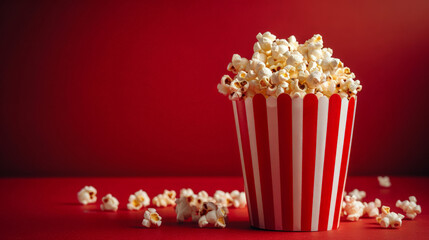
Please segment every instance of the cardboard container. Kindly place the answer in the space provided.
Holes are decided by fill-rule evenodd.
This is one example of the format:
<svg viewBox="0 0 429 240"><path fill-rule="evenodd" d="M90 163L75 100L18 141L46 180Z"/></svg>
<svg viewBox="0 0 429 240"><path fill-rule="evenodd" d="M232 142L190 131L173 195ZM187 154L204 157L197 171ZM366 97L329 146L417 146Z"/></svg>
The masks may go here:
<svg viewBox="0 0 429 240"><path fill-rule="evenodd" d="M337 229L339 225L341 205L347 172L353 129L356 104L356 98L347 99L335 94L329 98L325 97L318 98L313 94L308 94L303 98L292 98L286 94L282 94L278 98L272 97L266 98L259 94L251 98L232 102L233 106L243 173L251 226L262 229L288 231L320 231Z"/></svg>

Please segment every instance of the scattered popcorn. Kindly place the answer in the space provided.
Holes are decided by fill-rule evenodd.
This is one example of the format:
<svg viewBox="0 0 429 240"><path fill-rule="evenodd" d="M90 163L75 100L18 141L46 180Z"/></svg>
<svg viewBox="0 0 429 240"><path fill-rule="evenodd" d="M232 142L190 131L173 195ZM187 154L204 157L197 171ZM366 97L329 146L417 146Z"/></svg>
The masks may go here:
<svg viewBox="0 0 429 240"><path fill-rule="evenodd" d="M178 199L176 199L176 207L175 209L177 217L177 221L179 222L183 222L191 218L192 221L194 222L198 221L199 217L199 210L194 204L195 199L194 195L190 195L188 196L183 196Z"/></svg>
<svg viewBox="0 0 429 240"><path fill-rule="evenodd" d="M347 221L358 221L361 216L363 215L365 206L361 202L356 199L356 196L352 195L353 196L346 196L344 197L344 201L342 203L342 216L346 216Z"/></svg>
<svg viewBox="0 0 429 240"><path fill-rule="evenodd" d="M89 203L95 203L97 199L96 194L97 194L97 190L92 186L86 186L80 190L77 195L78 199L78 200L81 204L86 205Z"/></svg>
<svg viewBox="0 0 429 240"><path fill-rule="evenodd" d="M317 34L303 44L299 44L294 36L289 37L288 40L282 39L278 39L268 31L263 34L260 33L256 36L257 40L253 47L254 53L250 60L244 58L237 54L234 54L231 61L227 66L227 70L235 74L234 78L224 75L217 87L219 92L225 95L228 95L231 100L238 100L247 97L251 97L259 93L265 96L278 96L283 93L289 94L293 97L303 97L307 94L312 93L319 97L324 95L328 97L336 93L343 97L349 98L354 96L363 89L359 80L354 80L355 76L339 59L332 57L333 50L329 48L323 48L323 40L321 35Z"/></svg>
<svg viewBox="0 0 429 240"><path fill-rule="evenodd" d="M378 179L377 177L380 186L385 187L386 187L386 188L391 186L390 178L387 176L378 176Z"/></svg>
<svg viewBox="0 0 429 240"><path fill-rule="evenodd" d="M226 226L226 219L228 211L227 208L221 206L217 206L217 205L211 202L207 202L202 204L202 206L199 212L200 217L198 221L198 223L199 227L203 228L209 225L219 228L225 228Z"/></svg>
<svg viewBox="0 0 429 240"><path fill-rule="evenodd" d="M357 189L355 189L347 194L350 196L355 196L356 198L356 200L361 201L364 197L365 199L366 193L365 191L360 191Z"/></svg>
<svg viewBox="0 0 429 240"><path fill-rule="evenodd" d="M160 227L162 222L162 217L158 214L154 208L149 208L145 211L144 216L144 218L142 222L142 225L148 228L153 227Z"/></svg>
<svg viewBox="0 0 429 240"><path fill-rule="evenodd" d="M400 208L404 211L406 216L410 219L414 219L417 215L421 213L421 206L419 205L417 205L417 201L416 197L410 195L409 200L402 201L398 200L396 203L396 207Z"/></svg>
<svg viewBox="0 0 429 240"><path fill-rule="evenodd" d="M365 202L363 203L364 207L364 214L366 214L370 217L375 217L379 215L379 209L377 209L381 207L381 201L377 198L372 202L367 203Z"/></svg>
<svg viewBox="0 0 429 240"><path fill-rule="evenodd" d="M401 214L399 214L392 212L390 212L390 208L386 206L383 206L381 209L382 213L378 216L376 218L377 222L384 228L388 228L389 226L393 228L397 228L401 227L402 223L402 219L405 217Z"/></svg>
<svg viewBox="0 0 429 240"><path fill-rule="evenodd" d="M130 210L138 210L149 205L150 203L150 199L145 191L141 190L140 190L129 196L129 203L127 204L127 208Z"/></svg>
<svg viewBox="0 0 429 240"><path fill-rule="evenodd" d="M155 206L160 207L174 206L176 203L175 204L176 198L176 193L174 190L168 191L170 190L164 190L164 192L162 194L158 194L157 196L152 199L152 202Z"/></svg>
<svg viewBox="0 0 429 240"><path fill-rule="evenodd" d="M110 193L108 194L102 198L102 203L100 206L101 210L106 211L117 211L118 209L119 201L113 196Z"/></svg>

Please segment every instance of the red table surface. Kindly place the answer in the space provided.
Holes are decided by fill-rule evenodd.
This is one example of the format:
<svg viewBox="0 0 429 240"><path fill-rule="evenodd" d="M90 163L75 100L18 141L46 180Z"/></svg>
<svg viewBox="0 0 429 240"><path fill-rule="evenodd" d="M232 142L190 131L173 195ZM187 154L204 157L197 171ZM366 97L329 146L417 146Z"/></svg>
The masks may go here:
<svg viewBox="0 0 429 240"><path fill-rule="evenodd" d="M177 192L184 187L190 187L195 191L206 190L211 196L217 188L228 192L236 189L243 190L243 180L239 177L152 177L148 178L6 178L0 179L0 189L1 193L0 204L1 208L0 229L1 239L157 239L259 239L309 239L314 238L331 239L429 239L429 215L426 210L429 205L429 195L427 191L429 184L429 177L391 177L392 187L388 188L379 187L376 177L348 177L346 190L350 191L355 188L367 191L367 197L363 200L372 201L376 197L380 198L383 204L391 207L394 212L403 212L394 206L397 199L405 200L411 195L417 196L418 204L422 205L423 212L414 220L405 220L401 229L381 229L374 219L364 218L357 222L342 221L339 230L320 232L281 232L260 230L249 228L247 209L230 209L229 222L226 229L200 228L194 223L176 223L174 207L161 208L157 210L163 218L162 226L157 229L145 229L141 224L144 210L136 211L130 211L126 209L128 196L138 190L143 189L152 197L166 189L173 189ZM97 188L98 203L84 206L77 202L77 193L84 185L91 185ZM101 197L110 192L119 199L120 204L118 212L102 212L99 207Z"/></svg>

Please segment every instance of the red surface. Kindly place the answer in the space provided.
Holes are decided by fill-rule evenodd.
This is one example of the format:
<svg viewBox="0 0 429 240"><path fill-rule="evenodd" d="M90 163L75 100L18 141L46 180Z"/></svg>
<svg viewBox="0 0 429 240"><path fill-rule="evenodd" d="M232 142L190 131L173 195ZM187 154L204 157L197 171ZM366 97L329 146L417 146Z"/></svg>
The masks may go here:
<svg viewBox="0 0 429 240"><path fill-rule="evenodd" d="M350 166L350 174L427 174L429 169L427 141L429 116L425 108L429 102L426 86L428 76L429 0L406 1L402 0L320 1L230 1L224 0L208 1L25 1L2 1L0 5L0 174L16 176L106 176L189 175L241 175L240 163L231 105L227 98L217 93L216 86L234 52L250 58L256 34L268 30L284 39L293 33L301 43L317 32L323 35L325 45L334 50L334 56L343 60L364 84L359 97ZM205 171L195 172L194 165Z"/></svg>
<svg viewBox="0 0 429 240"><path fill-rule="evenodd" d="M339 230L320 232L303 232L299 233L256 230L249 227L248 218L246 209L231 209L229 216L230 221L225 229L200 229L195 224L189 223L179 224L175 222L175 214L172 207L157 209L163 219L163 223L160 229L146 229L141 226L143 211L126 211L126 203L129 195L142 187L151 197L161 192L166 188L178 190L183 187L190 187L197 191L205 189L212 195L216 189L222 189L228 191L235 189L243 189L242 178L177 178L165 177L163 178L25 178L12 178L0 179L0 190L3 194L0 200L0 232L3 239L157 239L174 237L176 239L277 239L309 239L313 238L334 239L426 239L429 235L429 217L427 209L429 205L429 195L427 191L422 191L429 183L429 178L392 178L392 188L380 188L375 177L354 177L348 179L346 190L350 191L354 188L364 189L367 193L366 200L371 201L376 197L380 198L383 204L390 205L395 212L402 211L393 206L397 199L405 200L410 195L415 195L422 208L422 213L414 220L405 220L401 229L382 229L376 224L374 219L363 219L358 222L341 222ZM83 186L89 184L95 186L98 191L97 195L99 199L97 204L82 206L77 203L76 194ZM119 199L120 204L118 212L103 212L99 210L100 197L110 192Z"/></svg>

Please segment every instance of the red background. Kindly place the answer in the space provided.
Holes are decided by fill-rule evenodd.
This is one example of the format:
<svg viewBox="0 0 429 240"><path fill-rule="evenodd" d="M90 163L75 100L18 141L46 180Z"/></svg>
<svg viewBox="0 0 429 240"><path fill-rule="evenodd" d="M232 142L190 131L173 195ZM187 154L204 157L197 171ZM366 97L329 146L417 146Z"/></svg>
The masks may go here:
<svg viewBox="0 0 429 240"><path fill-rule="evenodd" d="M227 98L217 93L216 86L234 52L250 58L256 34L267 30L282 38L294 34L301 43L316 33L323 34L325 45L334 49L334 56L339 58L356 73L363 85L363 91L359 95L350 164L350 174L427 174L429 169L427 139L429 132L427 106L429 100L427 91L429 46L428 42L429 32L428 1L287 1L218 1L209 2L195 1L72 1L59 3L55 1L9 1L1 3L0 104L1 110L0 175L5 176L90 176L113 175L119 176L172 175L241 175L241 169L231 103Z"/></svg>

